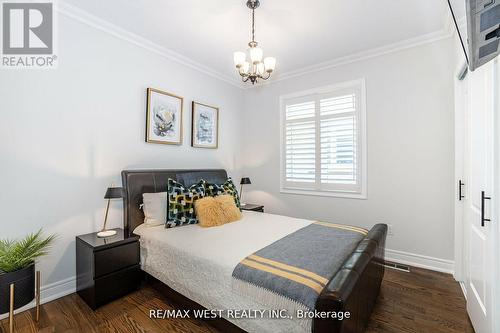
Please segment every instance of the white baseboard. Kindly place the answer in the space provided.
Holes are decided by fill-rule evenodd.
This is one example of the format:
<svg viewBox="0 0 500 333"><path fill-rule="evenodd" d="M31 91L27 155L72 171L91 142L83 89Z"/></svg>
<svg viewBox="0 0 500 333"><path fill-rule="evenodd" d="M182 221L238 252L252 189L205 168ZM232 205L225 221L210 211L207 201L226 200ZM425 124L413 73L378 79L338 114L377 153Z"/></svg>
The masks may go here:
<svg viewBox="0 0 500 333"><path fill-rule="evenodd" d="M467 292L465 284L463 281L459 281L459 286L460 284L461 289L466 300L467 300Z"/></svg>
<svg viewBox="0 0 500 333"><path fill-rule="evenodd" d="M43 304L73 293L76 291L76 277L74 276L69 278L49 284L42 286L41 289L40 301L42 305ZM25 306L20 308L15 311L16 314L27 310L35 307L35 302L33 301ZM0 315L0 320L8 317L8 314Z"/></svg>
<svg viewBox="0 0 500 333"><path fill-rule="evenodd" d="M412 266L431 270L445 273L454 274L454 261L410 253L396 250L386 249L385 256L386 260L394 262Z"/></svg>

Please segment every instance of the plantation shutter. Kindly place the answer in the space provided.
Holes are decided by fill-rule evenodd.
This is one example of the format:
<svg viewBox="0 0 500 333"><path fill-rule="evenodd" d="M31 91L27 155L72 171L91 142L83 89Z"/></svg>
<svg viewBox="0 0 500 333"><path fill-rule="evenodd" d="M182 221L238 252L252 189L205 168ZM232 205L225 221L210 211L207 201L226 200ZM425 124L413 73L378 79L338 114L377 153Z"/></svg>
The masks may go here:
<svg viewBox="0 0 500 333"><path fill-rule="evenodd" d="M316 182L316 138L315 105L314 101L286 105L285 151L286 167L285 173L287 182L304 183L309 183L311 184Z"/></svg>
<svg viewBox="0 0 500 333"><path fill-rule="evenodd" d="M288 189L325 192L362 193L363 189L361 150L362 137L361 132L361 89L358 85L354 87L284 99L283 133L284 138L282 161L283 168L282 189Z"/></svg>
<svg viewBox="0 0 500 333"><path fill-rule="evenodd" d="M356 173L356 152L357 148L356 117L356 94L349 94L320 100L320 113L322 117L320 124L321 136L320 134L321 154L321 183L328 184L355 184L357 176Z"/></svg>

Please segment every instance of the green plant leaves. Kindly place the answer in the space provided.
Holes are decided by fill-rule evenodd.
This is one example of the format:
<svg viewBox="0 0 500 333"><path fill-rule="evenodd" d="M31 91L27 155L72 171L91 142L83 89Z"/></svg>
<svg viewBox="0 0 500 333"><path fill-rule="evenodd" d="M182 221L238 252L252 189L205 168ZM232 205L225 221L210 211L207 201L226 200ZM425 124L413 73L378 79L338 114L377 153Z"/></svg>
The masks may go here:
<svg viewBox="0 0 500 333"><path fill-rule="evenodd" d="M51 235L45 238L42 237L42 228L38 232L29 234L24 239L18 240L0 240L0 271L7 272L12 272L27 267L39 257L48 254L48 250L55 239L55 235Z"/></svg>

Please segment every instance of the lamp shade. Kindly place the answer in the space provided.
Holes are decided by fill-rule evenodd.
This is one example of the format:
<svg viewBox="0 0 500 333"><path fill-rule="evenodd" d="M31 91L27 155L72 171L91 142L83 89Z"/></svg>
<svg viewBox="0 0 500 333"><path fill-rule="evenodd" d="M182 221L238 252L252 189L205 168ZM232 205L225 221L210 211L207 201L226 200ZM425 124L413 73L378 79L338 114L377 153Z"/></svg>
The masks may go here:
<svg viewBox="0 0 500 333"><path fill-rule="evenodd" d="M262 61L263 54L263 50L259 47L251 47L250 50L250 58L253 64L256 64Z"/></svg>
<svg viewBox="0 0 500 333"><path fill-rule="evenodd" d="M106 199L112 199L123 198L123 188L121 187L111 187L107 189L107 190L104 197Z"/></svg>
<svg viewBox="0 0 500 333"><path fill-rule="evenodd" d="M246 74L246 72L247 74L250 68L250 63L248 61L244 61L242 65L240 71L241 69L241 72Z"/></svg>
<svg viewBox="0 0 500 333"><path fill-rule="evenodd" d="M245 184L251 184L250 178L246 177L242 178L241 179L240 184L244 185Z"/></svg>
<svg viewBox="0 0 500 333"><path fill-rule="evenodd" d="M264 60L265 70L270 73L270 72L274 71L276 64L276 58L272 57L265 57Z"/></svg>
<svg viewBox="0 0 500 333"><path fill-rule="evenodd" d="M265 71L265 67L263 63L261 62L256 65L256 70L257 74L262 75L263 75Z"/></svg>
<svg viewBox="0 0 500 333"><path fill-rule="evenodd" d="M236 67L239 68L243 65L246 59L246 54L243 52L237 51L239 52L234 52L234 62Z"/></svg>

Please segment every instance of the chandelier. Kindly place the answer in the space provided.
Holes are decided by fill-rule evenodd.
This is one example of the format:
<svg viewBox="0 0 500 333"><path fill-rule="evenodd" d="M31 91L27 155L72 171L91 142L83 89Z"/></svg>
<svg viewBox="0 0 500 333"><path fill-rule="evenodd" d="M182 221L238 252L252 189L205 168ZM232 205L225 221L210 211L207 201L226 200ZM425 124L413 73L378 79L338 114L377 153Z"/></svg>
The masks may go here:
<svg viewBox="0 0 500 333"><path fill-rule="evenodd" d="M257 83L259 79L268 80L275 68L276 60L274 57L267 57L263 59L263 51L255 40L255 9L259 7L261 1L257 0L248 0L246 4L252 11L252 39L248 44L249 48L248 51L250 58L248 62L246 59L246 53L239 51L234 53L234 62L243 82L247 82L249 81L253 84Z"/></svg>

